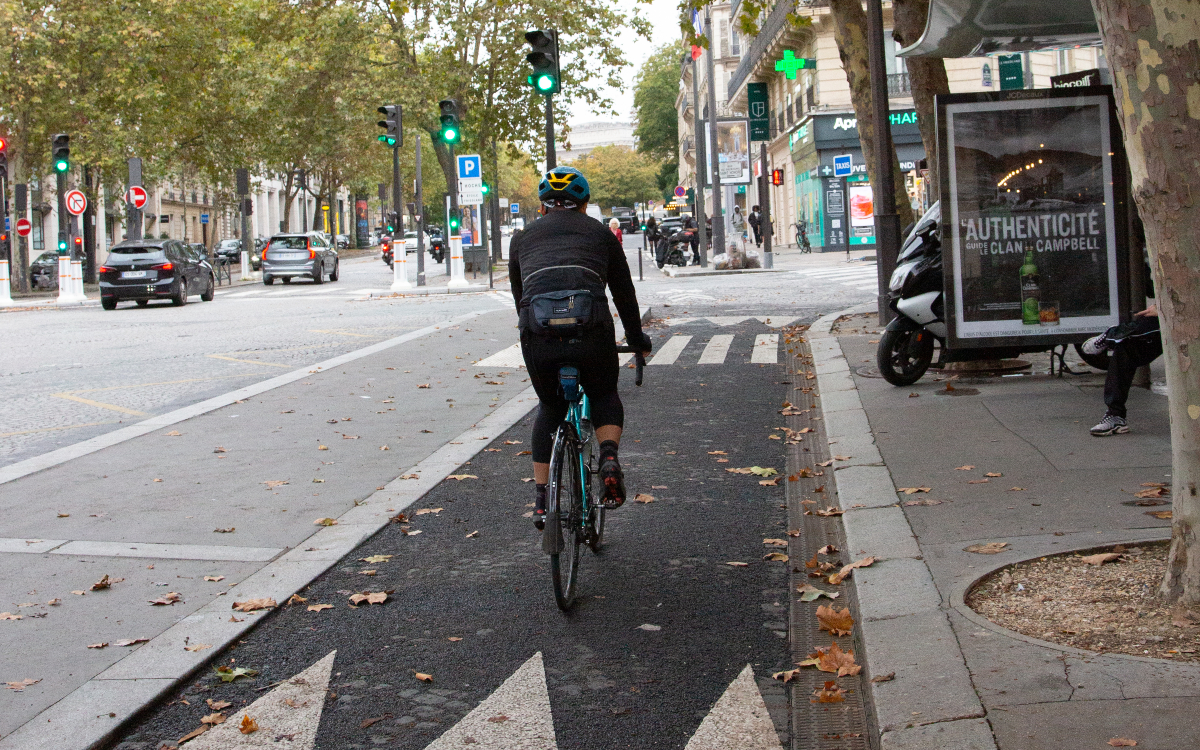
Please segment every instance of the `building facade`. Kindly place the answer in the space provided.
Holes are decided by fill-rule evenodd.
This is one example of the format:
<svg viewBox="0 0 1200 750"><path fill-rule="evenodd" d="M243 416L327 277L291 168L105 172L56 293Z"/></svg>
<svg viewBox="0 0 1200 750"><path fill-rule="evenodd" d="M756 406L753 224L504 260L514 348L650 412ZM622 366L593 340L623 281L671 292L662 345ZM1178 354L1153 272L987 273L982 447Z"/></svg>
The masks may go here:
<svg viewBox="0 0 1200 750"><path fill-rule="evenodd" d="M766 84L770 125L768 139L750 144L755 176L762 174L761 145L767 145L766 174L781 173L780 185L768 185L769 196L760 195L757 179L744 187L724 186L723 203L727 217L735 204L745 210L769 197L777 244L795 246L802 228L814 250L873 249L874 242L872 194L861 150L849 87L834 37L834 21L827 0L780 0L759 17L759 32L753 39L741 39L736 30L740 3L710 5L713 17L718 119L748 115L748 83ZM1101 48L1079 48L944 60L951 92L994 91L1003 88L1046 88L1052 76L1093 69L1108 73ZM926 157L920 138L907 70L891 34L891 2L883 2L891 130L913 210L920 211L927 205L928 193L922 162ZM683 64L677 108L679 112L681 184L696 185L695 136L690 64ZM699 64L701 120L707 110L706 67L703 56ZM834 156L850 157L852 173L845 178L835 175ZM800 59L815 61L815 69L791 64ZM788 17L808 19L808 25L796 25ZM706 216L711 210L711 198L706 198Z"/></svg>
<svg viewBox="0 0 1200 750"><path fill-rule="evenodd" d="M570 133L570 148L556 155L559 163L568 164L589 153L596 147L614 145L626 146L632 149L636 148L636 140L634 136L632 123L625 121L595 121L572 125Z"/></svg>

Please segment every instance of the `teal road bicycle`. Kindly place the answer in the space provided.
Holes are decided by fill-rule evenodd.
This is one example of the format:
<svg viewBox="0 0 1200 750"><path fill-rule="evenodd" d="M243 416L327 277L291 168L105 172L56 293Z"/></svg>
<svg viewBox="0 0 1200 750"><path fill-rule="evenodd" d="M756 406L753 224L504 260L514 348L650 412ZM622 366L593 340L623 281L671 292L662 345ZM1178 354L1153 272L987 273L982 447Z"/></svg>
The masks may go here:
<svg viewBox="0 0 1200 750"><path fill-rule="evenodd" d="M591 422L590 405L579 379L578 367L564 366L559 371L560 388L569 405L566 417L556 431L550 463L545 526L542 537L543 551L549 555L556 603L561 610L569 611L575 602L582 547L585 543L595 553L599 553L603 543L605 508L602 501L603 485L598 481L599 463L599 446ZM644 361L643 353L622 345L617 352L634 353L636 365L635 385L642 386Z"/></svg>

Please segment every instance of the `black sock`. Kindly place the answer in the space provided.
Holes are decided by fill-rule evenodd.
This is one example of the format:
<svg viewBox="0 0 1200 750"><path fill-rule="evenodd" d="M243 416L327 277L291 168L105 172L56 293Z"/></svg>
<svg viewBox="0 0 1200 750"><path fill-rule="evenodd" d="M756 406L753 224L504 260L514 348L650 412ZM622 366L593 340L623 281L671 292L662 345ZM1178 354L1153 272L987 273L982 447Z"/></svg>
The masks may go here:
<svg viewBox="0 0 1200 750"><path fill-rule="evenodd" d="M544 512L546 508L546 502L547 484L535 484L535 510L540 510Z"/></svg>
<svg viewBox="0 0 1200 750"><path fill-rule="evenodd" d="M600 456L602 461L610 458L617 459L619 446L617 442L612 440L605 440L600 443Z"/></svg>

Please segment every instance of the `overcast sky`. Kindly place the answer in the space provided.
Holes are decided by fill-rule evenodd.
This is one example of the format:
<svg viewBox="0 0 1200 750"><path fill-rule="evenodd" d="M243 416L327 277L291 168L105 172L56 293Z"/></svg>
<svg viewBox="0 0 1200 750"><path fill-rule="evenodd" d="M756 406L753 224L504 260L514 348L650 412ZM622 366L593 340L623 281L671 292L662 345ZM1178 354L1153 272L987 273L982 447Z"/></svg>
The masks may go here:
<svg viewBox="0 0 1200 750"><path fill-rule="evenodd" d="M614 102L613 112L594 113L588 104L578 103L572 108L571 124L600 120L630 120L633 106L633 82L644 61L658 48L679 38L678 13L677 0L653 0L651 4L637 3L632 0L616 0L617 6L627 12L636 7L641 15L651 22L653 29L650 43L628 29L618 37L618 44L624 51L628 65L622 74L625 85L622 90L606 89L605 93Z"/></svg>

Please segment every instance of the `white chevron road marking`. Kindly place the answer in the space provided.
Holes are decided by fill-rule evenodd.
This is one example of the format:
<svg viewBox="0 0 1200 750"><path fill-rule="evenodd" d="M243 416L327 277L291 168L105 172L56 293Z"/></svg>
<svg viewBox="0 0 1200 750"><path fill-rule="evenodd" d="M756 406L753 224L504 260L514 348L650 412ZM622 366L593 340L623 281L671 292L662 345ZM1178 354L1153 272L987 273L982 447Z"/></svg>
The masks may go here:
<svg viewBox="0 0 1200 750"><path fill-rule="evenodd" d="M748 664L718 700L686 746L684 750L783 750L756 683L752 667Z"/></svg>
<svg viewBox="0 0 1200 750"><path fill-rule="evenodd" d="M538 651L484 701L429 746L425 750L457 750L469 745L472 750L557 750L553 721L542 656Z"/></svg>

